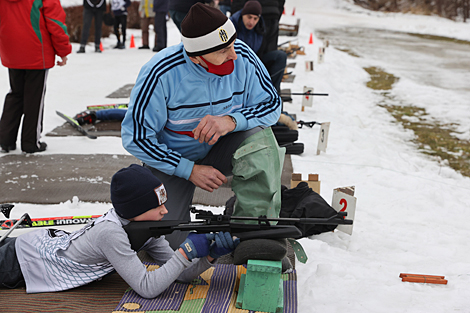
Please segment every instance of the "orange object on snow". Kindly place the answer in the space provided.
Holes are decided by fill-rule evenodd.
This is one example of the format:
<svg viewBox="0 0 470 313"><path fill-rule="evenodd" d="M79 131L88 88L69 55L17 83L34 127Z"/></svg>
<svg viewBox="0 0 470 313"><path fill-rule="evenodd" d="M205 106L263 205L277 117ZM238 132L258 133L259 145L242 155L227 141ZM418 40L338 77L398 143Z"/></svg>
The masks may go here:
<svg viewBox="0 0 470 313"><path fill-rule="evenodd" d="M134 48L136 47L135 45L135 41L133 33L131 36L130 43L130 48Z"/></svg>
<svg viewBox="0 0 470 313"><path fill-rule="evenodd" d="M428 275L418 274L414 274L400 273L400 278L402 278L402 281L405 282L425 283L438 284L447 284L448 281L444 279L445 277L446 276Z"/></svg>

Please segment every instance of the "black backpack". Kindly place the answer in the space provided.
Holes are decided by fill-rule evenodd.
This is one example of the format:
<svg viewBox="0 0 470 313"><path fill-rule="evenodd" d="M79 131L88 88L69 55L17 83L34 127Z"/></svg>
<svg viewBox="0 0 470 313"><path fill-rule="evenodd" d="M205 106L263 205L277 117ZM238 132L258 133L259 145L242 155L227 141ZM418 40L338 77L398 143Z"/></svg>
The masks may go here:
<svg viewBox="0 0 470 313"><path fill-rule="evenodd" d="M327 218L337 214L336 210L331 207L321 196L310 188L306 182L300 182L295 188L289 189L285 186L282 186L282 202L281 206L280 217L287 218ZM294 224L302 231L302 237L305 237L319 234L324 232L333 231L338 225L320 225L310 224L304 225Z"/></svg>
<svg viewBox="0 0 470 313"><path fill-rule="evenodd" d="M337 214L336 210L331 207L321 196L310 188L306 182L300 182L295 188L289 189L283 185L281 189L281 200L282 198L281 208L279 216L283 218L328 218ZM313 224L301 225L297 223L295 224L303 234L300 238L319 234L325 232L333 231L338 225L317 225ZM224 214L228 215L232 215L235 202L237 196L233 196L226 202ZM278 225L287 224L291 224L286 222L279 222Z"/></svg>

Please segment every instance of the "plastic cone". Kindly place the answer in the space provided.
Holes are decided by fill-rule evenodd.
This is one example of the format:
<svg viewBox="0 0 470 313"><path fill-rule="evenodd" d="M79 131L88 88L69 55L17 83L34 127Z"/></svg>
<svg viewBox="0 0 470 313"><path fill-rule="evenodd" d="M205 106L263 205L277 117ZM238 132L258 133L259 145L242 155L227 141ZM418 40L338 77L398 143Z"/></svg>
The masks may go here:
<svg viewBox="0 0 470 313"><path fill-rule="evenodd" d="M131 36L130 43L130 48L134 48L136 47L135 45L135 41L133 33Z"/></svg>
<svg viewBox="0 0 470 313"><path fill-rule="evenodd" d="M282 14L285 15L285 9L284 9Z"/></svg>
<svg viewBox="0 0 470 313"><path fill-rule="evenodd" d="M292 13L292 16L296 15L295 14L295 6Z"/></svg>
<svg viewBox="0 0 470 313"><path fill-rule="evenodd" d="M102 51L103 53L104 49L102 44L100 41L100 47L99 45L100 51Z"/></svg>
<svg viewBox="0 0 470 313"><path fill-rule="evenodd" d="M311 32L309 40L309 44L313 44L313 36Z"/></svg>

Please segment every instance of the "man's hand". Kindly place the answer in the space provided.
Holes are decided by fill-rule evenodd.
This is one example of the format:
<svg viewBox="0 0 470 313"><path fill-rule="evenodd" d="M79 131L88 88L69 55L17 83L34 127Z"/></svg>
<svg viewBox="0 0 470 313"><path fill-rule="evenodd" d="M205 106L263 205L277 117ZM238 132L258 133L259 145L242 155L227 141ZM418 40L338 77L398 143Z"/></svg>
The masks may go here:
<svg viewBox="0 0 470 313"><path fill-rule="evenodd" d="M194 165L193 169L189 178L189 180L195 185L200 188L210 192L213 192L214 189L218 189L222 184L227 182L227 178L219 171L212 166L200 165Z"/></svg>
<svg viewBox="0 0 470 313"><path fill-rule="evenodd" d="M220 137L234 130L236 126L231 117L232 116L218 116L206 115L200 122L196 128L192 131L194 135L194 139L199 140L200 143L207 142L210 146L216 143Z"/></svg>
<svg viewBox="0 0 470 313"><path fill-rule="evenodd" d="M57 64L58 66L62 66L66 65L67 61L67 56L63 56L65 57L61 57L61 61L57 61Z"/></svg>

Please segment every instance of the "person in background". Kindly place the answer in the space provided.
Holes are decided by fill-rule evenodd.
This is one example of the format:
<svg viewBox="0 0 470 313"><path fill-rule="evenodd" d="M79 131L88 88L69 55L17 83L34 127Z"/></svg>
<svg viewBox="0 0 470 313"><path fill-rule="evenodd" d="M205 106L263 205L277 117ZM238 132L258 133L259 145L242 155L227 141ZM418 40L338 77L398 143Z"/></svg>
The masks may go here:
<svg viewBox="0 0 470 313"><path fill-rule="evenodd" d="M139 6L140 23L142 34L142 46L137 49L150 49L149 42L149 25L153 23L154 15L155 17L153 0L141 0ZM155 42L154 46L156 46L156 38L155 36Z"/></svg>
<svg viewBox="0 0 470 313"><path fill-rule="evenodd" d="M199 2L204 3L210 3L213 1L211 0L172 0L169 4L169 10L170 16L180 32L181 32L181 23L190 9L193 5Z"/></svg>
<svg viewBox="0 0 470 313"><path fill-rule="evenodd" d="M103 14L106 8L106 0L83 0L83 25L80 42L80 47L77 53L86 53L85 49L88 39L90 31L91 25L93 18L95 21L95 53L101 53L100 44L101 40L102 28Z"/></svg>
<svg viewBox="0 0 470 313"><path fill-rule="evenodd" d="M111 0L111 9L115 17L114 32L117 38L117 43L114 49L125 49L126 34L127 22L127 16L128 14L127 9L131 4L131 0ZM120 30L122 34L122 40L121 42Z"/></svg>
<svg viewBox="0 0 470 313"><path fill-rule="evenodd" d="M229 232L205 234L190 233L182 245L174 251L169 245L164 236L149 238L139 250L145 250L160 267L153 271L148 271L137 255L137 251L133 250L127 234L123 227L133 221L160 221L168 212L165 206L167 195L164 185L147 169L137 164L133 164L120 170L113 175L110 188L113 207L107 213L73 233L55 229L43 229L31 231L16 237L8 237L0 243L0 286L10 288L26 286L26 293L56 292L79 287L101 278L115 271L143 298L154 298L166 289L176 280L187 283L212 266L217 258L234 250L240 239L233 240Z"/></svg>
<svg viewBox="0 0 470 313"><path fill-rule="evenodd" d="M154 25L156 36L156 43L152 51L157 52L167 47L167 24L166 16L168 12L169 8L169 0L154 0L154 13L155 11Z"/></svg>
<svg viewBox="0 0 470 313"><path fill-rule="evenodd" d="M261 53L264 53L278 49L279 25L279 21L282 15L284 8L285 0L259 0L262 7L262 17L263 17L266 29L264 39L266 43L263 45ZM236 11L242 10L245 4L249 0L232 0L232 16Z"/></svg>
<svg viewBox="0 0 470 313"><path fill-rule="evenodd" d="M131 94L128 110L121 125L121 135L124 148L144 163L165 184L170 198L168 206L170 212L167 218L173 220L190 220L190 208L196 186L211 193L227 181L227 176L233 175L231 186L237 198L233 215L260 217L258 216L278 217L280 206L281 173L284 159L285 148L279 148L270 126L278 122L281 111L281 99L272 84L268 72L253 51L242 41L236 40L237 34L232 22L218 9L201 3L195 3L182 22L182 43L166 48L155 55L141 70ZM175 232L167 237L171 247L177 248L186 237L186 232Z"/></svg>
<svg viewBox="0 0 470 313"><path fill-rule="evenodd" d="M3 112L0 121L0 143L1 151L5 153L16 149L16 144L19 128L22 120L21 143L22 152L31 153L46 151L47 144L40 141L43 123L44 102L48 72L55 64L57 55L62 59L57 61L57 66L64 66L67 62L67 55L71 53L72 48L66 28L65 21L66 16L59 0L43 0L39 6L35 0L25 0L21 1L0 1L0 58L2 63L8 70L10 85L10 90L5 98Z"/></svg>
<svg viewBox="0 0 470 313"><path fill-rule="evenodd" d="M219 8L224 15L227 15L228 12L231 12L231 0L220 0L219 3Z"/></svg>
<svg viewBox="0 0 470 313"><path fill-rule="evenodd" d="M265 36L266 31L265 27L264 20L261 14L262 10L261 4L256 0L252 0L247 2L246 2L242 10L238 11L231 16L231 19L237 30L238 38L246 43L259 57L267 69L271 76L272 81L278 93L280 93L280 87L287 61L287 56L284 51L278 50L267 51L266 47L267 43Z"/></svg>

